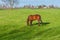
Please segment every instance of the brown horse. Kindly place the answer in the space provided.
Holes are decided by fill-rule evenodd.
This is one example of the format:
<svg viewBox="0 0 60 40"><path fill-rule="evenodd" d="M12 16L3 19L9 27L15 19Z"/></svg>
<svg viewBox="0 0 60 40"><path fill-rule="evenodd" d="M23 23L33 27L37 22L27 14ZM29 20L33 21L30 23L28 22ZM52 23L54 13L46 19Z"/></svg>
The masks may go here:
<svg viewBox="0 0 60 40"><path fill-rule="evenodd" d="M29 15L27 19L27 25L30 25L28 24L32 25L32 22L35 20L39 21L38 22L39 27L40 25L40 21L42 24L41 16L38 14L34 14L36 15Z"/></svg>

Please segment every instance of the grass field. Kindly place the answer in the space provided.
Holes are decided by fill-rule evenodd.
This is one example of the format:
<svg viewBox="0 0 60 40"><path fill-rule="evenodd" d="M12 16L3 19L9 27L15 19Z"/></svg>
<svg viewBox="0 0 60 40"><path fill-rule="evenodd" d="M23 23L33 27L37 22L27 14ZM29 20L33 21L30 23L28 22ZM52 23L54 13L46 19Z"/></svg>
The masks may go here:
<svg viewBox="0 0 60 40"><path fill-rule="evenodd" d="M11 10L0 10L0 40L60 40L60 9L13 9ZM33 22L33 26L27 26L26 24L26 20L28 16L29 15L32 14L40 14L42 18L42 21L46 24L41 24L39 27L38 24L34 24L38 22L36 21ZM45 23L50 23L48 24Z"/></svg>

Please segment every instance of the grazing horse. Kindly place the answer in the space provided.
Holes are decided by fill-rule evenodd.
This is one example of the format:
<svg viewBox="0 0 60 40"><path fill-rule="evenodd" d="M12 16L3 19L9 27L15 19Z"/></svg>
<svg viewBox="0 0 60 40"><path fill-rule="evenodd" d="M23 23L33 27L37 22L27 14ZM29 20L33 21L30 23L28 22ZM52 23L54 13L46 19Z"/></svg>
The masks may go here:
<svg viewBox="0 0 60 40"><path fill-rule="evenodd" d="M35 20L39 21L38 22L39 27L40 25L40 21L42 24L41 16L38 14L34 14L36 15L29 15L27 19L27 25L30 25L28 24L32 25L32 22Z"/></svg>

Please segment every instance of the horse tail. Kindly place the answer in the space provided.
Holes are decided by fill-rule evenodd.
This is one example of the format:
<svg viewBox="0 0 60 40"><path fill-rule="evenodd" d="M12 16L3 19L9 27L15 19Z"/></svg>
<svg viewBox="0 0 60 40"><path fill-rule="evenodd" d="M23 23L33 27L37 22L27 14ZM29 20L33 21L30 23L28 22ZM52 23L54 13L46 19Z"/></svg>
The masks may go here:
<svg viewBox="0 0 60 40"><path fill-rule="evenodd" d="M43 23L41 17L40 15L40 19L41 23Z"/></svg>
<svg viewBox="0 0 60 40"><path fill-rule="evenodd" d="M43 23L42 20L41 21L40 19L41 23Z"/></svg>

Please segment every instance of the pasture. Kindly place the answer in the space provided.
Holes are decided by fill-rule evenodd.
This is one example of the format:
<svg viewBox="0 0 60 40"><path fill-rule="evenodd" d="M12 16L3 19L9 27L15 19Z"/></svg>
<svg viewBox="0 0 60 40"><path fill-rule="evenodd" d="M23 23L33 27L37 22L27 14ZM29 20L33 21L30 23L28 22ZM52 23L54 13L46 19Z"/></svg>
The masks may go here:
<svg viewBox="0 0 60 40"><path fill-rule="evenodd" d="M6 10L0 10L0 40L60 40L60 9L16 9L8 10L10 9ZM31 14L40 14L42 18L42 20L44 23L39 26L38 27L37 21L35 21L33 22L33 26L28 26L27 27L26 22L28 15L30 15Z"/></svg>

